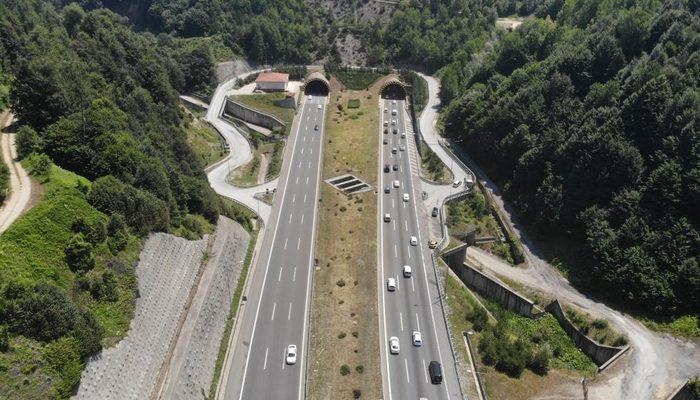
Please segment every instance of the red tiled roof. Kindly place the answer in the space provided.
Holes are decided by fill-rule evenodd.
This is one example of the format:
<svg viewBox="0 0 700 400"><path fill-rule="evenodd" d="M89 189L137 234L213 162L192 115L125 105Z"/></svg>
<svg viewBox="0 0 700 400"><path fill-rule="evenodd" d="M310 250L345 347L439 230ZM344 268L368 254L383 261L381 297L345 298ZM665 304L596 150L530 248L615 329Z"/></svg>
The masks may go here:
<svg viewBox="0 0 700 400"><path fill-rule="evenodd" d="M258 75L255 82L257 83L259 82L278 83L285 83L289 81L289 74L272 72L263 72Z"/></svg>

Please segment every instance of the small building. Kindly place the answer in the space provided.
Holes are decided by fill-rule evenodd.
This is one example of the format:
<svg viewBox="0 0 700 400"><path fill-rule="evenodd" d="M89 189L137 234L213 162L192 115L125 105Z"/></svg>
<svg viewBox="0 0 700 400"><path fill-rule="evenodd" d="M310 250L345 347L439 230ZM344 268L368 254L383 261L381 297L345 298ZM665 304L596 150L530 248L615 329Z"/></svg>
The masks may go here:
<svg viewBox="0 0 700 400"><path fill-rule="evenodd" d="M286 91L289 80L289 74L273 72L263 72L258 75L255 82L256 84L256 90L267 91Z"/></svg>

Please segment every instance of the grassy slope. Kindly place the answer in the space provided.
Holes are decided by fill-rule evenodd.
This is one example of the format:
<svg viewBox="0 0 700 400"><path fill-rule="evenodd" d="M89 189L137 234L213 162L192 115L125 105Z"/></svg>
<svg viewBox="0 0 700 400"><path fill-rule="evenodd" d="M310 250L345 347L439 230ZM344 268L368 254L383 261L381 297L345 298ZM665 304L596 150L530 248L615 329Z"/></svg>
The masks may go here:
<svg viewBox="0 0 700 400"><path fill-rule="evenodd" d="M133 310L135 278L132 265L137 258L142 243L132 236L126 249L116 256L125 267L125 271L116 274L119 300L115 302L95 301L88 293L80 293L74 290L75 275L64 262L64 248L72 236L71 225L76 218L81 217L87 221L107 220L107 216L90 206L76 187L78 180L89 185L89 181L61 168L53 166L47 180L43 183L45 194L35 207L15 222L0 238L0 283L15 280L31 283L41 281L52 282L70 294L73 300L91 309L105 330L104 346L111 345L124 336L128 329ZM46 344L22 337L11 337L11 351L0 353L0 398L42 399L55 397L59 371L52 371L42 355ZM107 262L113 258L104 244L95 248L96 266L93 273L99 273L105 269Z"/></svg>
<svg viewBox="0 0 700 400"><path fill-rule="evenodd" d="M373 83L384 76L378 73L368 71L356 70L343 71L339 70L334 72L333 74L343 85L352 90L363 90L368 88Z"/></svg>
<svg viewBox="0 0 700 400"><path fill-rule="evenodd" d="M318 251L319 269L315 273L310 335L310 351L308 393L310 399L352 399L354 389L360 389L363 398L376 399L381 397L381 382L379 358L376 276L376 208L377 198L375 192L365 192L350 199L321 182L321 200L319 212ZM331 93L324 140L323 179L351 171L371 183L377 182L378 106L376 94L369 100L367 91L351 95L361 99L361 106L346 113L339 112L337 106L347 104L350 93ZM340 376L341 365L347 365L351 371L347 376ZM357 370L357 366L362 366L362 373Z"/></svg>
<svg viewBox="0 0 700 400"><path fill-rule="evenodd" d="M222 159L226 154L222 148L222 142L220 136L215 129L203 121L197 118L192 121L185 129L188 143L198 157L203 161L204 165L210 165Z"/></svg>
<svg viewBox="0 0 700 400"><path fill-rule="evenodd" d="M280 107L274 104L275 101L285 99L285 93L268 93L264 94L257 94L233 96L233 99L245 105L263 112L268 113L277 117L290 127L294 116L294 110Z"/></svg>

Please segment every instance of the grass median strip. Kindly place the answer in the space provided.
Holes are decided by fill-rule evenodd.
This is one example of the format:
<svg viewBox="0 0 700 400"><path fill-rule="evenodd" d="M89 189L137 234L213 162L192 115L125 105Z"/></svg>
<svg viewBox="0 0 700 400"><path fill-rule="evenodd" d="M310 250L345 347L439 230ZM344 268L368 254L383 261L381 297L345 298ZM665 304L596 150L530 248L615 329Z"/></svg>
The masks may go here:
<svg viewBox="0 0 700 400"><path fill-rule="evenodd" d="M376 192L370 191L349 197L322 183L317 246L318 267L314 276L314 294L311 315L308 387L307 397L311 399L346 399L359 398L376 399L381 397L381 378L379 356L376 275ZM331 93L324 139L323 180L342 174L351 173L372 184L376 184L378 133L378 110L376 93L362 91L353 93ZM359 107L348 110L346 106L350 97L361 100Z"/></svg>

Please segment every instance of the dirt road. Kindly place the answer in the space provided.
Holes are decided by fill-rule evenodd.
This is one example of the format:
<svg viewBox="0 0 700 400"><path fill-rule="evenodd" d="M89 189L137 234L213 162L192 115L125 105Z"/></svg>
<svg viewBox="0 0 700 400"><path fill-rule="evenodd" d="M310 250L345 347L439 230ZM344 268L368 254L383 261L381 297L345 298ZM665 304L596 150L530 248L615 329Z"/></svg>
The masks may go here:
<svg viewBox="0 0 700 400"><path fill-rule="evenodd" d="M17 156L15 144L15 134L3 132L1 140L3 159L9 170L10 174L10 192L4 203L0 209L0 233L4 232L22 213L26 207L31 197L31 183L28 175L19 162L16 160ZM3 111L0 115L0 127L3 129L11 124L15 116L8 111Z"/></svg>

